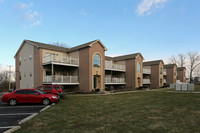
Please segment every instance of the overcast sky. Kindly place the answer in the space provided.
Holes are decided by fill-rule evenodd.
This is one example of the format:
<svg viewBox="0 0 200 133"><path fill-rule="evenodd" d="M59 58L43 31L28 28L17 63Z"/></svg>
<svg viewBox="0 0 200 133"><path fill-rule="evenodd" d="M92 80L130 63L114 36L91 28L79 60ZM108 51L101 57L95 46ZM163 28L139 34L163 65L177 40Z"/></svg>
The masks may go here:
<svg viewBox="0 0 200 133"><path fill-rule="evenodd" d="M111 56L135 53L136 52L141 52L146 60L163 59L166 61L171 55L175 55L181 53L185 53L189 51L200 51L200 0L78 0L19 0L0 0L0 49L0 64L7 66L8 65L15 65L13 57L24 39L32 40L47 43L59 42L64 43L71 47L97 39L100 39L104 45L108 48L106 55L111 55Z"/></svg>

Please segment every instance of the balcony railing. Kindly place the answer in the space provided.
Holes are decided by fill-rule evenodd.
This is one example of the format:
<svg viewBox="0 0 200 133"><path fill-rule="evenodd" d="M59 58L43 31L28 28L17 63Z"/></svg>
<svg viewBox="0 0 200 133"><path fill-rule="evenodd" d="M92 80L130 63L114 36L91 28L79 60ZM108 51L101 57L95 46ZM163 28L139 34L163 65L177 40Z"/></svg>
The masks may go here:
<svg viewBox="0 0 200 133"><path fill-rule="evenodd" d="M150 79L143 79L143 84L151 84L151 83Z"/></svg>
<svg viewBox="0 0 200 133"><path fill-rule="evenodd" d="M43 83L79 83L78 80L78 76L68 76L58 75L54 75L52 80L52 76L47 76L43 77Z"/></svg>
<svg viewBox="0 0 200 133"><path fill-rule="evenodd" d="M149 69L143 68L143 74L151 74L151 69Z"/></svg>
<svg viewBox="0 0 200 133"><path fill-rule="evenodd" d="M106 60L105 65L105 69L118 70L119 70L125 71L125 67L126 69L125 65L114 64L110 62L107 62Z"/></svg>
<svg viewBox="0 0 200 133"><path fill-rule="evenodd" d="M166 69L163 70L163 75L166 75Z"/></svg>
<svg viewBox="0 0 200 133"><path fill-rule="evenodd" d="M105 83L123 83L124 85L125 81L125 78L110 78L106 77L105 79Z"/></svg>
<svg viewBox="0 0 200 133"><path fill-rule="evenodd" d="M79 61L78 58L69 57L59 56L53 55L50 55L43 57L43 64L50 63L60 63L64 64L77 65L78 66L79 65Z"/></svg>

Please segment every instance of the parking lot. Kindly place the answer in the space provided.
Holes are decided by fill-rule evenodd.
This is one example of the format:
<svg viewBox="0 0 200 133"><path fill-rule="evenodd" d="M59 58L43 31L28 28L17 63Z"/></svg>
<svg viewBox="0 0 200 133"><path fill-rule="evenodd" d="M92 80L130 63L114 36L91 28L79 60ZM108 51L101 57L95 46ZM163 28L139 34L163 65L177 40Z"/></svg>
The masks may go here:
<svg viewBox="0 0 200 133"><path fill-rule="evenodd" d="M15 106L10 106L6 103L2 103L0 98L0 133L1 133L10 129L15 126L18 126L18 122L21 120L22 120L27 117L35 113L37 113L42 109L46 107L46 106L39 104L23 104Z"/></svg>

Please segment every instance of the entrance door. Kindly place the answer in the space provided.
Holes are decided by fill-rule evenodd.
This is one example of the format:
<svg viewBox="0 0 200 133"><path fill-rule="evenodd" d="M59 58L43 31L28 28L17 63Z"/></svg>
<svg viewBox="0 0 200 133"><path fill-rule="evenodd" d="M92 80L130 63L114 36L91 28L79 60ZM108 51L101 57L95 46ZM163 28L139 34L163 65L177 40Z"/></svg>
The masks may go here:
<svg viewBox="0 0 200 133"><path fill-rule="evenodd" d="M142 78L138 77L138 87L142 86L141 85L141 79Z"/></svg>
<svg viewBox="0 0 200 133"><path fill-rule="evenodd" d="M98 88L97 87L97 78L98 77L94 76L93 85L94 85L94 89Z"/></svg>

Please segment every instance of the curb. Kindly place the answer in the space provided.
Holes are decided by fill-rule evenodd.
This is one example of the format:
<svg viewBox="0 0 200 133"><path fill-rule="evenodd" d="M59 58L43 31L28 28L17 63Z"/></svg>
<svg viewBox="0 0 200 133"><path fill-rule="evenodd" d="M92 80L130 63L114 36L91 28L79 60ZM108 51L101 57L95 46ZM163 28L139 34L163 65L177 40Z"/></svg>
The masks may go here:
<svg viewBox="0 0 200 133"><path fill-rule="evenodd" d="M32 114L32 115L27 117L17 123L20 125L24 123L29 120L38 115L38 113L36 113Z"/></svg>
<svg viewBox="0 0 200 133"><path fill-rule="evenodd" d="M30 120L36 116L40 113L51 107L53 105L54 105L56 104L52 104L50 105L49 105L39 111L39 113L34 113L30 116L29 116L18 122L19 125L20 125ZM21 127L21 126L15 126L10 129L2 133L11 133L16 131L22 128Z"/></svg>
<svg viewBox="0 0 200 133"><path fill-rule="evenodd" d="M51 105L49 105L47 106L41 110L40 109L40 113L51 107Z"/></svg>
<svg viewBox="0 0 200 133"><path fill-rule="evenodd" d="M20 127L22 126L15 126L10 129L2 133L11 133L16 131L22 128Z"/></svg>

